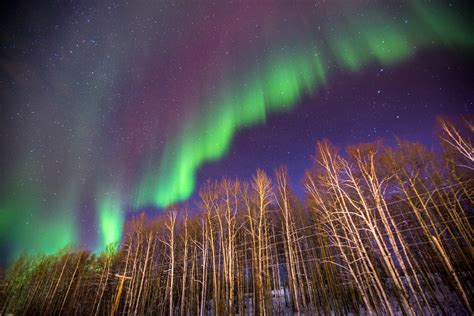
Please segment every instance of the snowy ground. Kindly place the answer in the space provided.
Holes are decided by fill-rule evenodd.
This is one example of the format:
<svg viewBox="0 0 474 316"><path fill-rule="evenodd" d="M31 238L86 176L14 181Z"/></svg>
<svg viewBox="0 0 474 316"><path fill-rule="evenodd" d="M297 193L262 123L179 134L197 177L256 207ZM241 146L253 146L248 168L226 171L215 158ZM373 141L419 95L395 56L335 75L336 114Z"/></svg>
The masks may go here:
<svg viewBox="0 0 474 316"><path fill-rule="evenodd" d="M440 287L444 293L439 293L439 299L444 298L446 304L443 307L445 312L433 304L430 314L428 307L423 307L425 315L469 315L463 308L456 295L448 288L439 284ZM297 314L293 310L290 302L286 301L290 299L288 289L281 288L280 290L272 290L272 297L273 315L293 315ZM245 315L253 315L254 313L252 293L245 295ZM307 310L300 313L298 315L337 315L333 310L328 314L323 310ZM396 299L393 295L390 299L393 304L393 311L396 316L402 316L403 314ZM357 313L347 313L348 316L357 315L369 315L362 305ZM213 315L212 308L213 303L211 300L208 305L209 311L208 315ZM429 297L428 300L435 300ZM447 296L449 300L445 300ZM446 293L452 293L449 295Z"/></svg>

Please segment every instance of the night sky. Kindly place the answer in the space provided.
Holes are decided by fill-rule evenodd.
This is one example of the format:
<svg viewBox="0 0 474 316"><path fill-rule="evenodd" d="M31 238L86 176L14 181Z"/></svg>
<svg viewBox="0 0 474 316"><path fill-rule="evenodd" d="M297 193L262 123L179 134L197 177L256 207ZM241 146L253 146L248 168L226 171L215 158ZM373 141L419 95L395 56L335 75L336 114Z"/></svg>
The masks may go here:
<svg viewBox="0 0 474 316"><path fill-rule="evenodd" d="M287 164L296 192L305 170L310 167L315 141L326 138L340 146L383 138L390 145L396 135L435 148L436 116L443 115L454 117L473 113L474 30L471 5L462 2L376 1L147 1L36 1L1 4L2 26L0 30L0 167L0 262L6 262L23 253L53 253L68 244L81 245L100 252L107 244L120 239L123 222L141 210L159 210L174 203L193 199L200 184L208 178L236 177L248 180L258 167L272 173L280 164Z"/></svg>

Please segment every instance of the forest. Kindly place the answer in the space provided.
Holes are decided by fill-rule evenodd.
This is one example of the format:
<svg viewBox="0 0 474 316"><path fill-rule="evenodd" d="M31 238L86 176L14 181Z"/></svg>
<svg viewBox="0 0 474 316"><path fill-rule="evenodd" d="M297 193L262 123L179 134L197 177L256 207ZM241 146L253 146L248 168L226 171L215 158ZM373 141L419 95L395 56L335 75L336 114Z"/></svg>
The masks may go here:
<svg viewBox="0 0 474 316"><path fill-rule="evenodd" d="M455 124L444 118L438 120L439 149L431 150L420 144L398 139L395 146L387 146L382 141L348 146L343 152L326 140L317 142L312 164L302 181L305 196L301 197L291 188L287 170L283 166L270 175L259 169L250 181L235 179L209 180L200 188L198 205L177 204L151 218L142 213L126 223L121 242L99 254L70 247L52 256L22 256L3 273L0 282L0 314L85 315L150 314L157 315L332 314L422 315L427 314L474 314L473 255L474 229L473 190L474 152L470 137L474 131L474 121L466 117Z"/></svg>

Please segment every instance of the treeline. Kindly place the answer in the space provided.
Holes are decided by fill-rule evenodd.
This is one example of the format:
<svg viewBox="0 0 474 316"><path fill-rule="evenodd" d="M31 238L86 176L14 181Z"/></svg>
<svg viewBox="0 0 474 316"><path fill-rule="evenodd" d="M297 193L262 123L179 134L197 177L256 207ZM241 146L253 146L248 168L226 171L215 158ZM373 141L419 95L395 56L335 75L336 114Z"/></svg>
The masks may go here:
<svg viewBox="0 0 474 316"><path fill-rule="evenodd" d="M286 168L279 168L272 179L260 169L249 183L236 180L208 181L200 191L200 202L192 212L185 206L174 206L152 219L142 215L127 223L120 246L98 255L85 251L66 250L54 256L21 258L9 268L1 288L0 313L26 314L105 315L129 314L180 315L229 314L331 314L365 313L374 314L473 314L473 215L473 189L474 151L469 137L474 130L468 120L464 135L448 121L440 120L441 153L435 153L418 144L400 141L397 147L389 147L380 142L348 147L345 153L341 153L327 141L318 143L313 168L307 173L303 182L306 193L305 201L300 200L290 188Z"/></svg>

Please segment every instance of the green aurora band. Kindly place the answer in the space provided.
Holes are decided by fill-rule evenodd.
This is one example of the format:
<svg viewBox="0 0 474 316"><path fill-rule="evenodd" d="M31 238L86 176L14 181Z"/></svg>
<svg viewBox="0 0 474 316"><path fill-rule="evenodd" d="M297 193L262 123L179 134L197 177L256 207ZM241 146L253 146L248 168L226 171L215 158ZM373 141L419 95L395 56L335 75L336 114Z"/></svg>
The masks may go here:
<svg viewBox="0 0 474 316"><path fill-rule="evenodd" d="M472 48L473 40L470 32L472 25L457 18L454 14L433 6L427 6L414 2L410 7L406 20L394 20L383 12L377 11L360 15L353 13L349 16L357 17L326 26L327 32L320 38L312 38L310 34L305 36L297 43L290 43L291 51L284 45L275 48L262 58L263 63L254 64L235 80L217 89L218 94L209 97L207 103L198 108L204 109L201 115L192 116L183 129L172 142L168 143L156 169L152 167L147 170L138 189L135 206L155 205L159 207L166 207L172 204L189 198L195 187L195 177L197 169L206 162L218 160L227 153L234 135L239 129L264 122L268 114L291 110L304 95L311 95L322 85L326 83L331 64L353 72L358 71L373 61L386 66L405 60L419 50L438 46ZM330 45L317 45L320 43L327 43Z"/></svg>
<svg viewBox="0 0 474 316"><path fill-rule="evenodd" d="M12 194L0 210L0 240L8 245L11 251L8 259L13 260L24 254L34 255L37 254L53 254L69 245L74 245L78 239L78 234L75 219L68 206L71 201L70 197L66 196L53 208L49 209L50 216L45 216L36 212L38 205L42 205L45 203L38 197L42 196L40 186L27 188L30 194L23 196L17 196ZM16 213L12 213L11 210L16 210ZM14 237L11 231L15 232Z"/></svg>
<svg viewBox="0 0 474 316"><path fill-rule="evenodd" d="M207 97L196 102L196 111L184 121L181 130L167 143L158 160L149 162L141 171L137 186L132 189L133 193L114 190L102 186L95 197L97 230L96 251L101 251L109 245L120 241L125 218L124 207L131 207L137 210L148 206L163 207L188 199L196 187L196 172L204 163L218 160L228 152L234 135L241 129L264 123L269 113L288 112L306 95L311 95L328 82L330 74L338 70L345 70L356 73L369 64L392 65L406 60L422 49L453 48L471 50L473 46L472 21L461 17L460 12L450 11L431 4L412 2L404 10L404 19L393 19L389 12L379 10L354 12L353 7L341 6L343 18L331 20L323 16L319 24L311 25L312 29L282 26L287 32L272 34L256 47L249 47L246 58L240 59L241 67L228 74L225 69L215 78L210 79L217 87L207 92ZM0 208L0 242L9 246L12 260L24 253L39 253L52 254L70 244L77 245L80 241L77 221L74 215L79 202L73 187L68 189L72 196L59 197L54 205L45 205L41 199L43 187L24 188L17 182L20 191L12 188L11 192L29 192L28 197L11 194L4 199ZM39 208L47 210L50 217L46 218L39 212L34 212ZM317 25L322 28L316 33ZM27 177L31 174L19 174Z"/></svg>
<svg viewBox="0 0 474 316"><path fill-rule="evenodd" d="M116 195L118 194L112 194L108 193L100 199L97 207L99 218L98 222L100 230L99 235L98 251L105 249L108 246L116 243L121 240L122 229L124 218L122 211L122 205L120 199Z"/></svg>

